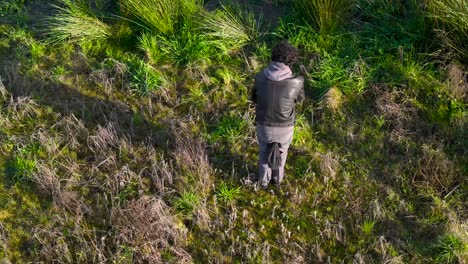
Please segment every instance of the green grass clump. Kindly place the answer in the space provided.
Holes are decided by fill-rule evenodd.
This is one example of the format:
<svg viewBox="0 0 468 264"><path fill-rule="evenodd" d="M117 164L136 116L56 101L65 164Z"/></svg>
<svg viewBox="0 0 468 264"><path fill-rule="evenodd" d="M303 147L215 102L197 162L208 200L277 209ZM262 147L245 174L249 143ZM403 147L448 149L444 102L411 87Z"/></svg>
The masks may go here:
<svg viewBox="0 0 468 264"><path fill-rule="evenodd" d="M175 200L174 205L175 209L185 215L189 217L191 217L194 212L197 208L200 202L200 198L199 197L196 193L190 192L183 192L182 195Z"/></svg>
<svg viewBox="0 0 468 264"><path fill-rule="evenodd" d="M38 156L43 156L44 154L39 145L33 144L34 145L29 145L16 151L11 159L6 163L5 174L9 179L11 183L19 183L29 181L33 175L38 169L36 160Z"/></svg>
<svg viewBox="0 0 468 264"><path fill-rule="evenodd" d="M128 18L135 21L140 26L156 34L161 34L165 36L169 36L178 33L178 27L182 26L184 20L190 20L192 16L202 8L201 1L197 0L127 0L119 2Z"/></svg>
<svg viewBox="0 0 468 264"><path fill-rule="evenodd" d="M208 135L208 141L211 143L220 142L224 141L233 144L237 143L242 138L246 128L247 128L247 123L242 117L231 114L229 114L222 117L216 127L212 133Z"/></svg>
<svg viewBox="0 0 468 264"><path fill-rule="evenodd" d="M429 8L429 16L435 20L436 24L436 28L439 32L439 36L444 46L453 52L456 57L458 57L461 62L466 64L468 60L468 2L463 0L435 0L428 2Z"/></svg>
<svg viewBox="0 0 468 264"><path fill-rule="evenodd" d="M105 46L112 36L112 28L101 20L94 12L87 1L81 0L60 0L64 7L55 6L60 12L49 20L49 32L47 33L51 42L62 42L66 41L83 45L92 45Z"/></svg>
<svg viewBox="0 0 468 264"><path fill-rule="evenodd" d="M21 11L24 7L25 0L5 0L1 2L0 3L0 17L2 17L8 14L17 13Z"/></svg>
<svg viewBox="0 0 468 264"><path fill-rule="evenodd" d="M64 7L56 7L60 12L49 20L49 42L62 42L66 41L78 44L88 51L106 51L106 55L112 57L121 57L122 53L134 49L136 45L143 51L152 64L163 63L173 63L179 65L186 65L203 60L208 61L213 58L218 58L224 54L236 51L257 38L258 34L258 24L252 13L244 11L239 7L225 6L220 10L210 12L204 9L201 1L197 0L184 1L154 0L133 0L120 2L120 11L115 9L112 13L107 15L100 9L91 5L83 0L61 0Z"/></svg>
<svg viewBox="0 0 468 264"><path fill-rule="evenodd" d="M223 5L222 8L213 12L205 12L206 17L200 22L201 29L206 32L206 34L212 38L215 45L221 50L225 52L230 52L234 50L237 50L248 43L256 41L259 37L259 32L260 22L256 20L252 12L243 9L238 5L233 4L229 5Z"/></svg>
<svg viewBox="0 0 468 264"><path fill-rule="evenodd" d="M155 90L162 84L164 80L162 74L156 70L150 65L139 59L134 59L129 64L129 72L130 78L129 82L129 87L142 94L146 95Z"/></svg>
<svg viewBox="0 0 468 264"><path fill-rule="evenodd" d="M367 220L362 224L361 228L362 232L367 235L371 235L374 230L375 223L376 222L371 220Z"/></svg>
<svg viewBox="0 0 468 264"><path fill-rule="evenodd" d="M241 193L241 187L233 187L224 182L222 182L219 187L216 193L217 198L221 201L225 202L226 203L232 202L237 199L238 199Z"/></svg>
<svg viewBox="0 0 468 264"><path fill-rule="evenodd" d="M294 10L320 33L326 35L335 32L342 24L346 19L348 15L354 4L354 1L350 0L294 0Z"/></svg>
<svg viewBox="0 0 468 264"><path fill-rule="evenodd" d="M438 241L434 247L437 253L436 260L437 263L455 263L456 260L461 260L462 255L466 256L466 250L468 250L468 246L464 244L462 240L457 237L453 235L447 235L439 238Z"/></svg>
<svg viewBox="0 0 468 264"><path fill-rule="evenodd" d="M6 173L8 177L13 181L11 182L22 182L30 179L32 175L36 170L37 169L35 161L19 156L15 156L14 158L7 163L6 169Z"/></svg>
<svg viewBox="0 0 468 264"><path fill-rule="evenodd" d="M251 13L243 13L239 8L225 7L221 10L211 12L205 11L199 1L152 1L138 1L125 1L122 5L124 10L128 11L127 17L131 20L136 17L135 23L145 32L140 39L140 46L152 61L172 62L182 66L189 63L212 58L220 51L224 53L238 49L253 39L256 31L256 22ZM196 16L195 13L202 13L204 16Z"/></svg>
<svg viewBox="0 0 468 264"><path fill-rule="evenodd" d="M209 59L216 54L206 35L202 34L191 29L190 25L187 25L187 28L183 28L178 34L170 38L161 38L159 43L160 45L160 50L166 60L167 61L172 62L178 65L185 65Z"/></svg>

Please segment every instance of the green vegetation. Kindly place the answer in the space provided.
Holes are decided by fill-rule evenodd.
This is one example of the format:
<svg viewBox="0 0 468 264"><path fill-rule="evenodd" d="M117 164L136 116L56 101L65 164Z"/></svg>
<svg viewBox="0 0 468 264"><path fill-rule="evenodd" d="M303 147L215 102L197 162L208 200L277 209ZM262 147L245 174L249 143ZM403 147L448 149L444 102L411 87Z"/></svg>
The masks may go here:
<svg viewBox="0 0 468 264"><path fill-rule="evenodd" d="M7 177L9 177L11 181L15 182L19 182L30 179L32 175L36 170L36 163L32 156L32 150L26 149L19 150L17 154L13 156L12 160L8 161L6 165L5 172Z"/></svg>
<svg viewBox="0 0 468 264"><path fill-rule="evenodd" d="M174 207L180 212L190 217L194 212L199 204L199 197L194 193L189 192L185 192L181 194L183 195L182 196L177 198L174 204Z"/></svg>
<svg viewBox="0 0 468 264"><path fill-rule="evenodd" d="M444 46L463 62L468 59L468 49L467 45L468 35L468 4L466 1L452 0L437 0L433 1L429 1L429 16L435 20L438 36L441 40L443 46Z"/></svg>
<svg viewBox="0 0 468 264"><path fill-rule="evenodd" d="M241 188L239 187L236 188L230 187L225 183L221 183L216 195L218 198L220 200L224 202L231 202L239 197L241 192Z"/></svg>
<svg viewBox="0 0 468 264"><path fill-rule="evenodd" d="M0 262L89 263L429 263L466 263L467 255L468 124L467 3L461 0L405 1L401 0L305 1L247 1L149 0L108 1L94 0L55 0L49 6L38 0L9 0L0 2ZM268 64L272 44L284 38L300 48L300 62L294 69L306 78L306 101L297 107L297 122L286 169L286 179L281 189L256 190L249 176L257 171L257 151L253 108L249 99L253 76Z"/></svg>
<svg viewBox="0 0 468 264"><path fill-rule="evenodd" d="M448 235L440 238L438 243L435 245L435 249L438 253L436 260L437 263L451 263L456 262L458 254L465 257L467 256L466 252L468 249L466 245L457 237L452 235Z"/></svg>
<svg viewBox="0 0 468 264"><path fill-rule="evenodd" d="M91 45L98 45L108 41L112 36L111 27L107 25L95 15L86 1L82 1L64 0L63 3L66 7L55 7L62 12L52 18L50 23L51 23L49 34L51 35L50 40L58 42L67 40L73 42L84 45L88 44Z"/></svg>
<svg viewBox="0 0 468 264"><path fill-rule="evenodd" d="M294 0L295 8L294 8L297 13L311 25L322 34L327 34L332 33L337 30L340 25L346 20L349 12L353 6L353 0Z"/></svg>

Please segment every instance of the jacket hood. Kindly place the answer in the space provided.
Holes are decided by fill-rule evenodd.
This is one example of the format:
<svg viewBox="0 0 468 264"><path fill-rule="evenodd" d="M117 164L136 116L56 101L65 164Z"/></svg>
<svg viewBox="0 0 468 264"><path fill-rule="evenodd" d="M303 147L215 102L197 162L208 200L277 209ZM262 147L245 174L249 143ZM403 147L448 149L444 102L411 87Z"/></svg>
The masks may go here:
<svg viewBox="0 0 468 264"><path fill-rule="evenodd" d="M272 62L268 67L263 70L263 72L266 78L273 81L280 81L293 77L292 71L291 70L288 66L283 63L277 62Z"/></svg>

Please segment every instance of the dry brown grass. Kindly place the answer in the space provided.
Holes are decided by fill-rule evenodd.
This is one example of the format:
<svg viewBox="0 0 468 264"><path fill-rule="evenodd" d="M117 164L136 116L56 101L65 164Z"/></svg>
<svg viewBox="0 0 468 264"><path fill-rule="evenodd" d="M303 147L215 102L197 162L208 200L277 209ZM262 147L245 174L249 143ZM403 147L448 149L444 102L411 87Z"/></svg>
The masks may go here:
<svg viewBox="0 0 468 264"><path fill-rule="evenodd" d="M0 99L5 100L7 100L8 94L8 92L3 84L1 74L0 76L0 94L1 98Z"/></svg>
<svg viewBox="0 0 468 264"><path fill-rule="evenodd" d="M320 153L316 152L318 153L315 153L313 158L318 162L318 164L321 176L323 177L323 181L325 185L329 185L327 184L332 180L336 180L336 178L339 168L340 164L339 163L339 158L336 154L332 152L328 152L324 154Z"/></svg>
<svg viewBox="0 0 468 264"><path fill-rule="evenodd" d="M35 117L37 113L36 111L38 107L38 104L33 100L29 97L18 97L14 99L11 99L8 105L9 111L11 115L17 118L22 119L26 117L30 118L34 118Z"/></svg>
<svg viewBox="0 0 468 264"><path fill-rule="evenodd" d="M381 259L382 263L397 264L401 264L405 263L402 256L392 256L391 252L390 252L393 248L392 244L389 242L387 240L384 236L380 236L376 242L374 244L374 251L378 252L381 257Z"/></svg>
<svg viewBox="0 0 468 264"><path fill-rule="evenodd" d="M108 123L107 127L98 126L96 133L88 138L88 146L91 151L96 154L105 154L109 151L111 147L114 148L118 148L120 141L116 131L116 127L113 123Z"/></svg>
<svg viewBox="0 0 468 264"><path fill-rule="evenodd" d="M61 187L60 180L56 173L56 169L50 167L44 164L40 164L38 165L39 169L39 172L34 174L31 181L35 182L38 187L43 191L47 193L53 197L54 199L58 198L59 194L61 191Z"/></svg>
<svg viewBox="0 0 468 264"><path fill-rule="evenodd" d="M468 245L468 218L462 212L457 214L457 213L449 209L449 208L445 202L441 204L448 217L448 228L449 232L457 236L461 240L464 245ZM468 252L463 250L457 253L458 259L460 263L465 264L468 259Z"/></svg>
<svg viewBox="0 0 468 264"><path fill-rule="evenodd" d="M14 96L22 95L24 96L29 91L38 91L44 88L44 83L33 79L24 75L21 71L21 64L16 62L9 62L0 69L3 78L4 84L8 89L10 93Z"/></svg>
<svg viewBox="0 0 468 264"><path fill-rule="evenodd" d="M137 200L130 201L127 207L123 209L115 207L111 214L112 227L115 231L115 242L118 246L122 245L130 246L133 250L133 259L135 263L164 263L162 255L169 253L174 256L178 263L192 263L191 257L184 249L187 232L170 213L168 207L161 199L147 196L143 196Z"/></svg>
<svg viewBox="0 0 468 264"><path fill-rule="evenodd" d="M173 161L166 159L164 155L155 153L154 148L152 151L153 153L150 152L150 163L149 170L147 170L148 176L152 181L156 193L161 196L165 196L174 190L174 181L177 177L177 173L174 166Z"/></svg>
<svg viewBox="0 0 468 264"><path fill-rule="evenodd" d="M450 85L450 90L452 94L453 95L461 100L468 102L468 72L464 71L461 67L456 64L453 63L448 66L448 77Z"/></svg>
<svg viewBox="0 0 468 264"><path fill-rule="evenodd" d="M343 100L343 96L341 91L336 87L332 87L327 91L323 97L323 104L325 108L329 109L334 112L339 111L341 105Z"/></svg>
<svg viewBox="0 0 468 264"><path fill-rule="evenodd" d="M174 158L178 166L182 173L182 177L181 181L184 185L193 182L194 186L193 185L194 190L203 194L207 194L212 187L214 180L212 176L213 171L209 161L205 143L197 136L190 132L188 127L181 127L173 129L177 131L175 136L176 140L176 144L174 154ZM186 188L186 186L181 188Z"/></svg>
<svg viewBox="0 0 468 264"><path fill-rule="evenodd" d="M1 250L5 251L7 247L8 241L7 235L6 231L1 222L0 223L0 248L4 248Z"/></svg>
<svg viewBox="0 0 468 264"><path fill-rule="evenodd" d="M412 178L412 184L418 188L433 188L439 192L446 194L454 188L457 183L462 180L462 175L458 173L454 164L446 155L440 146L423 145L421 149L422 151L422 155L419 159L415 169L415 172Z"/></svg>
<svg viewBox="0 0 468 264"><path fill-rule="evenodd" d="M72 115L66 115L61 118L52 128L56 128L58 131L62 131L63 135L66 140L67 147L71 149L76 151L80 149L85 142L89 135L89 133L84 124L82 120L78 119L75 115L71 114Z"/></svg>
<svg viewBox="0 0 468 264"><path fill-rule="evenodd" d="M371 89L371 94L375 99L374 106L378 114L382 116L388 124L390 132L390 140L393 142L398 142L403 138L411 138L420 136L419 130L423 128L423 122L420 117L418 111L412 102L412 99L407 96L404 92L396 89L392 89L385 85L374 85Z"/></svg>
<svg viewBox="0 0 468 264"><path fill-rule="evenodd" d="M83 215L79 212L73 215L63 214L59 212L53 218L46 226L39 226L34 229L34 238L38 241L41 246L39 253L40 259L48 263L105 263L110 260L106 255L106 236L98 235L97 230L90 229L88 223L84 220ZM107 254L111 256L112 254Z"/></svg>
<svg viewBox="0 0 468 264"><path fill-rule="evenodd" d="M190 191L194 193L199 197L200 201L194 213L194 218L199 228L208 231L214 231L213 227L216 223L212 221L208 207L207 200L214 186L214 172L209 161L205 143L196 135L190 131L190 124L181 124L173 128L175 135L175 149L173 155L179 173L177 178L177 190L181 193L185 191Z"/></svg>
<svg viewBox="0 0 468 264"><path fill-rule="evenodd" d="M35 231L35 236L34 236L42 247L39 253L41 259L50 263L72 263L72 253L70 248L65 237L60 229L55 229L52 227L49 228L36 228Z"/></svg>
<svg viewBox="0 0 468 264"><path fill-rule="evenodd" d="M114 67L110 69L104 68L93 72L92 75L93 78L96 83L103 88L104 93L108 96L110 96L115 93L117 89L121 89L127 85L128 83L127 77L128 73L128 66L125 64L120 62L113 59L108 58L101 63L105 64L109 61L114 64Z"/></svg>
<svg viewBox="0 0 468 264"><path fill-rule="evenodd" d="M154 181L156 192L163 195L173 191L174 179L180 179L179 174L172 161L165 159L152 145L135 144L119 133L118 124L110 123L105 126L98 125L94 133L90 134L81 121L72 116L60 117L51 130L38 127L22 145L30 141L38 142L50 158L38 161L38 170L31 179L36 186L51 197L57 214L49 224L35 227L35 238L41 246L39 254L40 259L48 263L97 263L122 262L130 253L134 263L160 263L165 262L162 256L173 255L178 262L185 263L191 262L191 256L184 250L186 235L186 231L161 199L142 196L146 189L145 176ZM64 154L64 149L68 147L86 152L86 159L80 162ZM98 230L90 228L91 222L107 226L111 231ZM23 103L9 109L18 115L22 114ZM132 188L127 197L121 193L128 192L128 187ZM139 166L141 171L134 171ZM24 101L28 106L30 101Z"/></svg>

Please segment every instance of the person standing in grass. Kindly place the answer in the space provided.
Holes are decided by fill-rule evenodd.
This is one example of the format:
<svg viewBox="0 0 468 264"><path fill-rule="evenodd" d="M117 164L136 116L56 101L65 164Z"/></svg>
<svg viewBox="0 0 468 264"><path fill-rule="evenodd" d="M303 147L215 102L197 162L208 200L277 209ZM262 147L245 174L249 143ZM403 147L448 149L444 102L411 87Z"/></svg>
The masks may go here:
<svg viewBox="0 0 468 264"><path fill-rule="evenodd" d="M251 99L256 104L256 130L259 149L258 187L267 188L269 182L278 186L284 180L284 169L286 161L288 149L293 137L295 118L295 107L296 103L302 102L304 98L304 78L293 74L291 68L298 58L298 50L291 45L287 41L283 40L276 44L272 51L271 61L270 65L255 76Z"/></svg>

